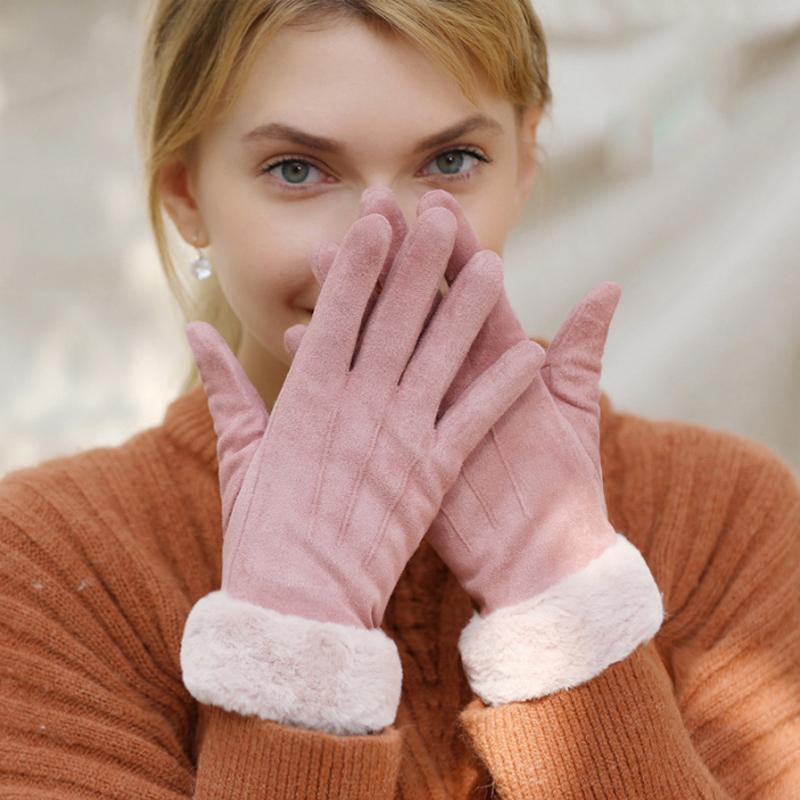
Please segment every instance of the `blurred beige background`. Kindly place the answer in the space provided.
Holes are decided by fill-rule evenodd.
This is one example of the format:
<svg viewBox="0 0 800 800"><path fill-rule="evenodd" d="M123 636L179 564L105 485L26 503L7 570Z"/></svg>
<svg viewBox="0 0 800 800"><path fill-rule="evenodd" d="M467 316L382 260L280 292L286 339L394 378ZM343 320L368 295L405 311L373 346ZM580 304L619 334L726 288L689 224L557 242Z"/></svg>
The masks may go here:
<svg viewBox="0 0 800 800"><path fill-rule="evenodd" d="M506 250L507 291L529 334L552 337L572 306L597 282L613 279L624 289L605 351L602 385L618 408L652 418L688 420L759 440L800 470L800 16L800 0L748 3L545 0L535 3L548 33L555 102L550 117L541 124L542 170L534 198ZM180 317L163 280L146 222L144 191L135 146L133 112L135 70L146 0L0 0L0 473L98 445L115 445L143 427L158 424L180 384L189 355ZM186 269L195 252L184 248Z"/></svg>

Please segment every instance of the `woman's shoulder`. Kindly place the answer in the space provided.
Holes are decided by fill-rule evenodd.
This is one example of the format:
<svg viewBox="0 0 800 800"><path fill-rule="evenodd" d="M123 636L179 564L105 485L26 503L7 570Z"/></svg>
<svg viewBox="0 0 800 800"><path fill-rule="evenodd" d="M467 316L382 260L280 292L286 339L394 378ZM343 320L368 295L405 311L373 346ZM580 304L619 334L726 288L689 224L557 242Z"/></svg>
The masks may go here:
<svg viewBox="0 0 800 800"><path fill-rule="evenodd" d="M675 419L655 419L621 407L606 391L601 391L599 401L599 441L605 483L614 491L626 489L655 501L654 492L662 497L671 493L688 491L700 496L725 486L754 484L761 480L771 482L778 491L787 494L798 491L798 475L783 457L767 445L751 437L701 424ZM550 338L536 336L528 336L546 350L550 344Z"/></svg>
<svg viewBox="0 0 800 800"><path fill-rule="evenodd" d="M126 470L136 470L142 461L197 461L199 468L212 471L216 470L215 435L203 387L197 385L167 403L161 422L139 429L119 444L92 447L68 454L52 456L38 463L16 468L0 476L0 485L40 485L73 479L88 471L105 469L114 470L114 475L107 476L113 485L115 479L121 479Z"/></svg>
<svg viewBox="0 0 800 800"><path fill-rule="evenodd" d="M140 430L118 445L89 448L72 454L56 456L37 464L12 470L0 478L0 536L4 542L22 537L27 541L49 546L69 546L86 549L86 541L96 536L119 544L125 540L142 544L170 528L172 537L178 535L180 528L213 521L219 503L216 490L216 460L212 448L207 447L209 431L203 429L202 399L195 394L182 395L168 405L161 423Z"/></svg>
<svg viewBox="0 0 800 800"><path fill-rule="evenodd" d="M140 430L119 445L91 448L7 473L0 481L0 601L4 610L4 641L0 643L2 668L26 679L13 687L17 710L27 707L50 717L47 736L70 727L57 723L83 711L91 717L101 705L120 719L133 719L137 710L150 709L140 721L141 730L151 730L156 707L163 716L163 731L183 728L192 703L180 679L179 648L186 617L193 603L219 583L220 513L215 475L170 435L166 419L161 424ZM59 692L53 692L54 681L59 682Z"/></svg>
<svg viewBox="0 0 800 800"><path fill-rule="evenodd" d="M629 411L616 409L605 392L601 399L601 450L605 490L610 522L640 550L664 595L669 620L660 635L670 637L674 629L685 632L709 616L710 599L730 596L727 587L738 587L737 592L753 592L763 581L780 581L785 565L800 565L800 483L792 467L769 446L746 436L686 421L652 419ZM722 609L734 608L733 600Z"/></svg>
<svg viewBox="0 0 800 800"><path fill-rule="evenodd" d="M601 450L604 465L619 478L626 476L633 481L639 475L655 488L676 489L689 481L695 492L704 495L735 483L740 487L762 481L772 482L779 491L789 492L798 490L798 476L794 469L782 455L766 444L749 436L703 424L675 419L652 418L617 406L607 393L602 392L600 400L601 418L600 424Z"/></svg>

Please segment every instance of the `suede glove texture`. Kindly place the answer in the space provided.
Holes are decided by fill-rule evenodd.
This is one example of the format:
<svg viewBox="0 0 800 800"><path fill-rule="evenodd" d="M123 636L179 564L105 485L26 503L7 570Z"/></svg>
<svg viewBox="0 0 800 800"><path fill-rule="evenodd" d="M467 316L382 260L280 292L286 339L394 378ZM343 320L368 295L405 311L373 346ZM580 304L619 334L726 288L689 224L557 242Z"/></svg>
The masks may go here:
<svg viewBox="0 0 800 800"><path fill-rule="evenodd" d="M601 361L609 328L622 291L615 283L607 282L594 287L572 310L545 351L543 366L526 389L471 452L425 536L473 599L476 609L458 640L463 665L473 691L488 705L532 699L584 683L655 635L664 619L663 597L641 553L608 520L603 485L599 437ZM477 375L506 349L528 339L503 290L474 340L442 403L444 409L457 400ZM417 206L418 216L436 207L448 208L458 221L456 239L444 279L451 284L481 246L457 200L442 189L424 194ZM364 194L362 213L382 213L403 236L408 230L392 192L381 187ZM337 247L327 242L316 251L313 266L318 282L323 283ZM302 329L292 332L292 343L302 340Z"/></svg>
<svg viewBox="0 0 800 800"><path fill-rule="evenodd" d="M457 223L451 211L440 207L421 213L400 248L393 246L393 228L384 216L371 212L351 225L331 264L310 322L270 414L221 334L205 322L190 323L185 330L205 388L217 438L223 536L221 588L196 601L187 619L180 652L184 683L196 699L244 714L341 735L373 733L394 722L403 678L395 644L379 627L391 593L470 452L531 381L542 362L539 350L529 341L516 341L475 377L443 414L438 413L445 393L502 288L502 260L490 250L476 252L433 314L433 301L454 246ZM387 280L378 297L375 287L380 275Z"/></svg>

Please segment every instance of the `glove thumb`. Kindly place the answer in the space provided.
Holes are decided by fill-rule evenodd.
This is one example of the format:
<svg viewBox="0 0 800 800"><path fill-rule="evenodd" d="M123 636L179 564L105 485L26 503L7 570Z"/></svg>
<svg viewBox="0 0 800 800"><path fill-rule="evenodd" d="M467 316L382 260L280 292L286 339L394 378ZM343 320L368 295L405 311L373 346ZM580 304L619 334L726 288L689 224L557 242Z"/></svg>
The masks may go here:
<svg viewBox="0 0 800 800"><path fill-rule="evenodd" d="M572 310L547 348L546 357L541 373L560 411L573 428L600 476L601 470L599 453L600 381L603 354L610 324L621 295L621 288L613 282L606 282L594 287Z"/></svg>
<svg viewBox="0 0 800 800"><path fill-rule="evenodd" d="M195 321L187 324L185 332L205 389L216 435L223 529L227 526L233 503L239 491L247 468L252 458L252 453L265 432L269 416L261 398L222 336L215 328L206 322Z"/></svg>

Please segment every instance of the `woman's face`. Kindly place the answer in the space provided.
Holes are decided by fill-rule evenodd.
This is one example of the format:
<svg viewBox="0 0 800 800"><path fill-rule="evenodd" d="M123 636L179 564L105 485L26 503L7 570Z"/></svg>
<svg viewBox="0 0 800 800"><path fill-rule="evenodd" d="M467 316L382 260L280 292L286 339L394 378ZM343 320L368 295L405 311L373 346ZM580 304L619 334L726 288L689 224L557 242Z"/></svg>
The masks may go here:
<svg viewBox="0 0 800 800"><path fill-rule="evenodd" d="M376 33L360 21L345 20L317 29L284 28L262 49L233 108L201 134L191 166L177 159L161 171L164 206L189 245L197 231L227 299L244 327L239 360L270 409L292 361L283 344L283 332L293 324L308 321L320 290L309 264L309 249L320 240L340 242L360 213L360 199L366 188L384 184L392 190L410 228L420 196L434 188L446 189L460 203L482 246L502 254L506 236L518 217L531 190L535 168L535 134L537 115L531 110L518 131L511 102L482 92L477 106L469 102L450 73L400 38ZM490 121L456 132L461 123L482 114ZM426 143L450 128L453 132Z"/></svg>

